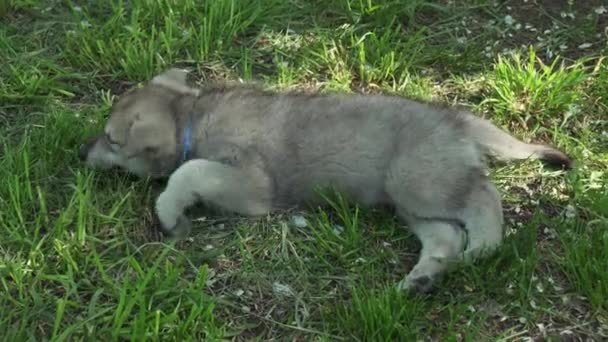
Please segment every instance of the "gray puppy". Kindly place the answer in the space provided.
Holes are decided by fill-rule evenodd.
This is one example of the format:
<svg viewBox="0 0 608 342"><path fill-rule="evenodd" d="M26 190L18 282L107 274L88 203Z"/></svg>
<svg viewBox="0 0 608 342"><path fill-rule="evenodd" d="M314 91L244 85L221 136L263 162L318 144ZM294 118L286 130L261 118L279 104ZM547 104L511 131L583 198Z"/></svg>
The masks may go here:
<svg viewBox="0 0 608 342"><path fill-rule="evenodd" d="M199 89L191 88L186 81L187 72L171 69L154 78L143 87L128 92L114 104L103 135L93 138L80 147L80 156L89 166L102 169L117 166L142 177L168 177L168 184L156 201L156 212L163 230L172 236L186 236L190 230L190 222L184 215L184 210L199 200L242 215L259 216L277 210L305 204L320 203L319 188L330 187L349 196L363 206L390 205L423 244L418 263L399 284L400 289L427 292L445 271L449 261L469 260L495 248L501 243L503 235L503 217L499 192L486 175L483 157L487 152L504 159L539 158L551 164L571 167L571 161L564 153L549 147L521 142L485 120L459 110L383 95L272 93L245 87Z"/></svg>

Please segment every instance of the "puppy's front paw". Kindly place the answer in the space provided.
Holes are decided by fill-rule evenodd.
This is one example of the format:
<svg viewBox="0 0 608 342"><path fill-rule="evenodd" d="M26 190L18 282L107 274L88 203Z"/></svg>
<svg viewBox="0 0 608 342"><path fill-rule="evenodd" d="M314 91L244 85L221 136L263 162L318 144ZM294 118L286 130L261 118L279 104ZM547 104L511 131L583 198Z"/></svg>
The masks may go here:
<svg viewBox="0 0 608 342"><path fill-rule="evenodd" d="M156 202L156 213L160 223L160 227L163 233L175 238L183 238L188 236L191 230L191 221L184 215L176 204L176 200L166 191L161 193Z"/></svg>
<svg viewBox="0 0 608 342"><path fill-rule="evenodd" d="M170 228L164 227L161 222L161 229L164 233L172 238L181 239L186 238L190 235L191 229L191 223L189 219L184 215L180 215L177 219L176 224Z"/></svg>

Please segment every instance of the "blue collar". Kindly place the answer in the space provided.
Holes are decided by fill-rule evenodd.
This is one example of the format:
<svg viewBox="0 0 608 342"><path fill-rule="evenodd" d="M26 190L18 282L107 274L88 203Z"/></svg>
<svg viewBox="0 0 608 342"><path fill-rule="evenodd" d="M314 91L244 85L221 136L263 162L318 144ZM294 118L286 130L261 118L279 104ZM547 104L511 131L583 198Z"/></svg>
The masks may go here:
<svg viewBox="0 0 608 342"><path fill-rule="evenodd" d="M189 115L186 124L183 129L182 136L182 156L180 164L182 164L189 160L191 157L190 155L192 151L193 138L192 137L193 126L192 121L192 115Z"/></svg>

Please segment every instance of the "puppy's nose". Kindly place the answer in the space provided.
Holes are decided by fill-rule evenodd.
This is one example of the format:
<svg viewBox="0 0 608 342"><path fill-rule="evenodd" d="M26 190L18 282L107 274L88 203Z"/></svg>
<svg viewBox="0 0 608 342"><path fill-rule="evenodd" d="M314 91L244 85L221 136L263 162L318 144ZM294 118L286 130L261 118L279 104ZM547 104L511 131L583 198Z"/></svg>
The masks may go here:
<svg viewBox="0 0 608 342"><path fill-rule="evenodd" d="M79 147L79 152L78 152L80 160L82 161L86 161L88 154L90 150L96 142L97 141L97 137L92 137L87 141Z"/></svg>
<svg viewBox="0 0 608 342"><path fill-rule="evenodd" d="M78 155L80 160L82 161L86 161L88 154L89 149L88 144L82 144L79 149Z"/></svg>

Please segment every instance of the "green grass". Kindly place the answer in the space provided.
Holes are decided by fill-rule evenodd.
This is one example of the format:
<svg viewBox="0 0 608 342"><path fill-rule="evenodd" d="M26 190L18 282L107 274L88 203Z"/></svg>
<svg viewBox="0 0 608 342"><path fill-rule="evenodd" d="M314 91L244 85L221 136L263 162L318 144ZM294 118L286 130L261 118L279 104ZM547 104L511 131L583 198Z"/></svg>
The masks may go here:
<svg viewBox="0 0 608 342"><path fill-rule="evenodd" d="M577 105L581 96L581 85L589 75L579 63L566 67L556 58L547 65L537 59L535 51L531 48L525 61L518 53L511 58L504 58L500 56L495 66L495 71L490 80L490 88L492 92L485 102L495 114L511 119L518 119L523 128L528 129L530 121L545 124L552 121L562 125L575 114L571 107Z"/></svg>
<svg viewBox="0 0 608 342"><path fill-rule="evenodd" d="M579 7L561 4L544 7L528 2L393 0L287 1L192 1L152 0L93 2L93 1L0 1L0 299L0 336L7 341L38 340L271 340L486 340L591 338L598 341L608 337L608 65L604 31L608 13L601 13L599 0ZM252 221L193 209L195 228L191 239L177 243L159 239L152 209L163 183L87 170L77 159L78 145L102 126L114 96L171 65L192 68L197 81L232 79L257 80L272 88L296 88L329 91L385 92L467 106L523 139L548 142L570 153L578 164L570 173L546 169L536 162L492 165L492 175L504 197L507 239L495 255L471 265L457 265L432 296L408 297L391 288L412 268L420 245L389 212L358 207L340 196L330 196L330 207L302 213L282 213Z"/></svg>

